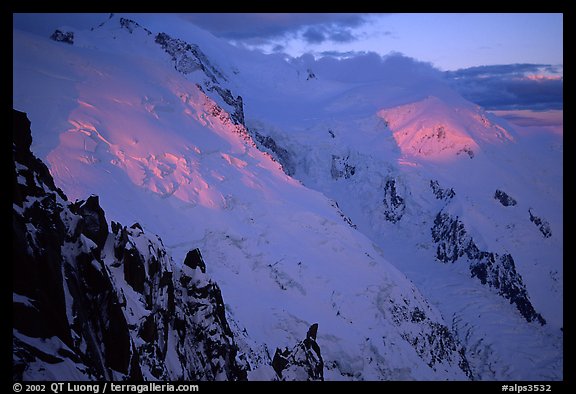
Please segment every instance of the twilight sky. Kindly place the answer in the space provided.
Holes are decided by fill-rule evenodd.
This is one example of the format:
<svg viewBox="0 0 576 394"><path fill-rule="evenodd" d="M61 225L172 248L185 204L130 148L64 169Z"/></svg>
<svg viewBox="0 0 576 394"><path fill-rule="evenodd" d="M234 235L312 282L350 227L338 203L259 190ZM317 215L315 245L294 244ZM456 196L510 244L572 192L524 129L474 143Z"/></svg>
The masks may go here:
<svg viewBox="0 0 576 394"><path fill-rule="evenodd" d="M296 57L308 52L317 56L354 57L370 51L382 55L398 52L418 60L431 63L435 67L446 72L446 76L465 97L490 109L561 109L563 100L563 14L480 14L476 13L456 14L417 13L401 14L328 14L324 13L306 14L248 14L174 14L175 18L183 19L237 45L270 53L281 52ZM92 27L107 19L108 14L14 14L14 27L49 36L56 27L64 25L80 29ZM161 31L163 26L158 26L156 14L132 14L132 18L153 30Z"/></svg>
<svg viewBox="0 0 576 394"><path fill-rule="evenodd" d="M245 14L241 17L237 14L182 14L185 18L215 34L248 46L262 48L268 51L282 51L294 56L307 52L318 54L327 53L342 53L362 51L374 51L382 55L395 51L420 60L430 62L443 71L482 65L519 63L563 64L563 14L421 14L413 13L408 14Z"/></svg>

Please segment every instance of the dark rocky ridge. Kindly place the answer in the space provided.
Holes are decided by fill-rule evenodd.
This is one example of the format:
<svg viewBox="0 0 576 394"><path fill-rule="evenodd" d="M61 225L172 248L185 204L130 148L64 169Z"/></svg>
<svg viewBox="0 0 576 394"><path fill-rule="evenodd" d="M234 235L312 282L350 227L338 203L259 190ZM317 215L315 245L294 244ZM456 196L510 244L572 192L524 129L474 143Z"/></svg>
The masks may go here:
<svg viewBox="0 0 576 394"><path fill-rule="evenodd" d="M288 150L278 145L272 137L263 135L257 132L258 131L253 131L257 147L261 150L268 151L277 162L281 165L283 170L286 175L291 176L295 174L296 169L296 165L292 156Z"/></svg>
<svg viewBox="0 0 576 394"><path fill-rule="evenodd" d="M226 80L223 74L213 66L212 66L207 57L200 49L197 45L188 43L182 40L172 37L165 33L158 33L155 38L155 42L161 46L164 51L170 55L174 64L176 70L184 74L188 74L201 69L207 77L216 85L219 79Z"/></svg>
<svg viewBox="0 0 576 394"><path fill-rule="evenodd" d="M537 321L542 325L546 324L545 319L536 311L531 303L521 276L516 269L513 257L509 254L500 254L479 249L472 238L467 232L463 223L457 218L441 210L437 215L431 230L433 239L436 244L436 258L443 263L454 263L463 257L468 259L471 276L479 279L481 283L489 286L497 290L499 295L507 299L516 306L520 313L528 322Z"/></svg>
<svg viewBox="0 0 576 394"><path fill-rule="evenodd" d="M432 190L433 193L437 199L447 201L451 199L456 195L453 189L452 188L448 189L445 189L440 186L438 181L436 180L431 180L430 182L430 186Z"/></svg>
<svg viewBox="0 0 576 394"><path fill-rule="evenodd" d="M417 306L413 307L407 299L403 299L402 302L395 302L391 299L387 301L391 304L392 320L396 325L400 326L405 322L409 322L425 326L426 330L416 331L406 331L402 333L402 337L414 348L419 356L427 363L430 368L435 369L443 362L447 360L451 363L457 365L465 374L468 378L473 379L473 374L466 356L466 350L460 343L447 326L430 320L426 314L426 312Z"/></svg>
<svg viewBox="0 0 576 394"><path fill-rule="evenodd" d="M501 190L497 189L494 195L494 199L498 200L504 207L513 206L517 205L517 201L505 192Z"/></svg>
<svg viewBox="0 0 576 394"><path fill-rule="evenodd" d="M155 42L160 45L165 52L170 55L176 70L185 75L200 70L208 77L204 84L208 92L216 92L223 101L233 109L230 113L230 118L234 124L245 126L243 104L243 100L241 96L234 97L230 90L220 86L220 83L227 81L226 77L217 68L212 65L207 57L197 45L188 43L182 40L174 38L165 33L158 33L155 38Z"/></svg>
<svg viewBox="0 0 576 394"><path fill-rule="evenodd" d="M542 234L544 238L548 238L552 236L551 228L550 227L549 223L545 220L537 216L532 213L532 209L531 208L529 209L530 221L532 222L537 226L539 230Z"/></svg>
<svg viewBox="0 0 576 394"><path fill-rule="evenodd" d="M58 42L63 42L72 45L74 44L74 33L72 32L63 32L57 29L56 29L52 35L50 36L50 40L51 39Z"/></svg>
<svg viewBox="0 0 576 394"><path fill-rule="evenodd" d="M343 213L339 206L337 201L332 201L331 204L337 211L341 218L351 227L355 229L357 228L357 225L353 223L353 222L350 217L349 217Z"/></svg>
<svg viewBox="0 0 576 394"><path fill-rule="evenodd" d="M389 178L386 181L384 188L384 197L383 202L385 219L393 223L396 223L403 217L406 206L404 198L399 195L397 191L396 183L395 179Z"/></svg>
<svg viewBox="0 0 576 394"><path fill-rule="evenodd" d="M349 164L349 156L343 157L332 154L331 171L331 175L332 179L337 180L341 178L350 179L356 172L356 167Z"/></svg>
<svg viewBox="0 0 576 394"><path fill-rule="evenodd" d="M151 35L152 33L151 31L141 26L140 24L133 20L121 17L120 20L120 24L122 28L126 29L129 33L133 33L135 29L141 29L146 32L147 35Z"/></svg>
<svg viewBox="0 0 576 394"><path fill-rule="evenodd" d="M207 90L211 92L216 91L220 97L224 100L224 102L233 108L230 116L233 123L237 125L245 125L244 113L243 106L243 100L241 96L234 97L229 89L224 89L217 85L206 84L207 86Z"/></svg>

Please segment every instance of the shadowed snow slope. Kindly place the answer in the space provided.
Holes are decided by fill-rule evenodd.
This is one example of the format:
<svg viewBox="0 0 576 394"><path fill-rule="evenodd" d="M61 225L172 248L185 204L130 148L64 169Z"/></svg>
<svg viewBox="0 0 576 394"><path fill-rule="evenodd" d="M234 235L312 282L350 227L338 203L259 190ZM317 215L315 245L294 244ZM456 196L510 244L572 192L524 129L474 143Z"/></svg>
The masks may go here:
<svg viewBox="0 0 576 394"><path fill-rule="evenodd" d="M219 283L235 338L250 360L248 379L270 378L272 349L294 346L313 323L318 323L317 344L321 347L325 379L424 380L469 379L561 379L562 354L562 200L561 143L546 139L546 146L524 142L495 118L455 94L426 66L405 58L366 59L362 78L349 75L346 63L268 56L236 49L200 30L174 26L163 35L116 16L92 31L75 31L72 45L14 30L14 107L28 113L33 125L33 152L46 162L57 185L73 200L97 193L109 219L126 223L139 222L145 230L160 235L177 262L191 249L199 246L208 262L207 271ZM472 239L478 250L497 257L511 254L513 270L491 274L490 278L509 278L547 324L528 320L509 296L511 288L472 276L472 268L488 264L481 254L461 254L451 263L439 262L437 248L451 248ZM434 220L441 212L462 223L466 231L462 237L432 237ZM515 207L504 207L493 196L498 188L518 201ZM553 236L544 238L530 215L546 220ZM540 157L540 149L549 149L538 165L523 158Z"/></svg>

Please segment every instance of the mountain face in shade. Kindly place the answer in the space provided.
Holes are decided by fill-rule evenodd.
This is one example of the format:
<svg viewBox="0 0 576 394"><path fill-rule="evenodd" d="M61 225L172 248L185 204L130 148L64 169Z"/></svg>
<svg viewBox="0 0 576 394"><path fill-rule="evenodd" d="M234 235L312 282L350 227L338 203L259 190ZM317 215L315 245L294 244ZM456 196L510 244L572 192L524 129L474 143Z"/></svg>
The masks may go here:
<svg viewBox="0 0 576 394"><path fill-rule="evenodd" d="M14 105L32 119L32 151L47 164L28 158L25 166L37 175L15 172L14 230L28 266L15 274L14 308L21 311L14 328L15 368L27 379L52 379L64 370L89 378L273 380L556 380L562 378L562 141L557 136L520 134L504 122L460 97L426 66L397 55L378 60L290 59L254 53L233 47L203 31L159 15L158 32L129 17L113 17L92 30L61 29L51 39L14 30ZM30 313L54 316L41 334L29 326ZM36 276L51 279L38 288ZM115 324L102 324L112 315Z"/></svg>

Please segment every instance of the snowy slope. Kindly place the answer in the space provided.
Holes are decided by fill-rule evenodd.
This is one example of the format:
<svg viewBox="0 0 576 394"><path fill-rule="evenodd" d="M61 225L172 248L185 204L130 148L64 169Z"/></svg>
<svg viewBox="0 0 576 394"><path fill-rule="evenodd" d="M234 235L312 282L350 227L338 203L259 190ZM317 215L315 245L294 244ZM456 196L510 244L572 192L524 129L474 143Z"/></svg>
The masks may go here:
<svg viewBox="0 0 576 394"><path fill-rule="evenodd" d="M519 133L502 121L463 99L444 85L441 79L416 62L393 56L384 60L368 78L369 68L361 77L349 73L339 77L340 92L321 99L305 94L303 107L317 109L315 118L297 107L292 115L282 117L263 108L245 113L249 128L275 141L273 145L262 139L279 160L285 162L291 174L306 185L331 197L358 228L381 247L385 256L406 274L441 311L471 352L470 359L478 379L560 379L562 360L562 263L563 259L562 176L562 137L556 135ZM335 71L327 69L325 76L320 70L325 66L322 60L307 65L316 75L305 91L326 92L333 88ZM445 215L445 221L462 225L461 237L449 237L450 230L445 222L444 234L435 221L439 214ZM453 264L439 254L438 249L461 247ZM403 73L409 65L423 73L407 79ZM505 256L515 263L507 270L497 265ZM512 196L516 204L504 205L496 195ZM464 251L471 240L474 244L474 253ZM286 109L291 98L276 104ZM486 281L478 270L488 270ZM532 321L547 322L543 327Z"/></svg>
<svg viewBox="0 0 576 394"><path fill-rule="evenodd" d="M383 59L370 55L349 61L294 59L251 53L229 46L199 29L159 20L145 28L115 17L92 31L75 32L73 45L14 31L14 106L29 113L34 135L33 151L47 162L56 182L73 200L97 192L109 218L127 223L137 221L147 230L160 235L179 262L191 247L200 246L209 263L208 270L221 286L227 310L237 333L246 327L246 346L260 354L297 343L312 323L319 323L317 342L322 350L325 379L465 379L468 360L475 379L560 379L562 359L562 201L561 140L536 141L525 138L449 89L432 68L399 56ZM498 287L483 285L478 277L471 277L472 258L462 255L455 263L439 263L432 227L440 211L461 222L479 250L499 256L511 254L532 307L547 323L528 322ZM493 196L500 189L518 201L516 205L505 207ZM547 237L530 218L533 214L547 222L553 236ZM183 41L156 40L158 31ZM453 198L435 195L439 188L456 194ZM255 372L248 378L262 378L268 374Z"/></svg>
<svg viewBox="0 0 576 394"><path fill-rule="evenodd" d="M301 339L312 323L319 323L317 341L322 351L325 379L467 379L469 372L464 352L453 337L439 312L428 304L409 280L383 258L381 250L346 222L330 200L289 177L269 155L258 150L243 125L233 123L230 114L214 101L222 98L205 96L211 87L206 65L200 67L187 58L175 70L172 57L144 29L129 29L116 18L92 33L75 32L73 45L14 31L14 107L28 111L33 125L34 151L46 160L57 184L74 200L96 192L109 218L127 223L138 221L145 230L159 234L179 262L187 251L199 245L208 263L208 273L218 281L238 338L245 327L245 344L253 354L270 354L275 347L291 347ZM248 379L270 376L260 370L270 364L253 356Z"/></svg>
<svg viewBox="0 0 576 394"><path fill-rule="evenodd" d="M340 208L360 230L381 246L388 259L405 272L452 321L462 340L476 352L477 377L486 379L531 378L558 379L562 363L562 268L563 252L562 136L547 134L527 134L473 105L446 86L439 75L427 65L394 55L382 60L371 54L348 61L304 57L285 62L273 58L244 67L240 59L233 67L239 75L237 91L243 94L246 111L246 124L263 149L271 152L283 165L286 172L338 202ZM480 274L471 272L486 263L467 256L459 260L465 266L443 267L439 262L436 243L433 238L434 220L441 211L463 224L467 241L472 240L480 253L498 260L510 255L514 265L505 275L490 268L492 279L483 284ZM517 199L517 205L505 206L495 197L499 192ZM438 198L433 185L455 193L454 199ZM455 272L451 283L446 283L447 269ZM546 320L547 324L542 328L529 322ZM479 304L485 312L477 314Z"/></svg>

